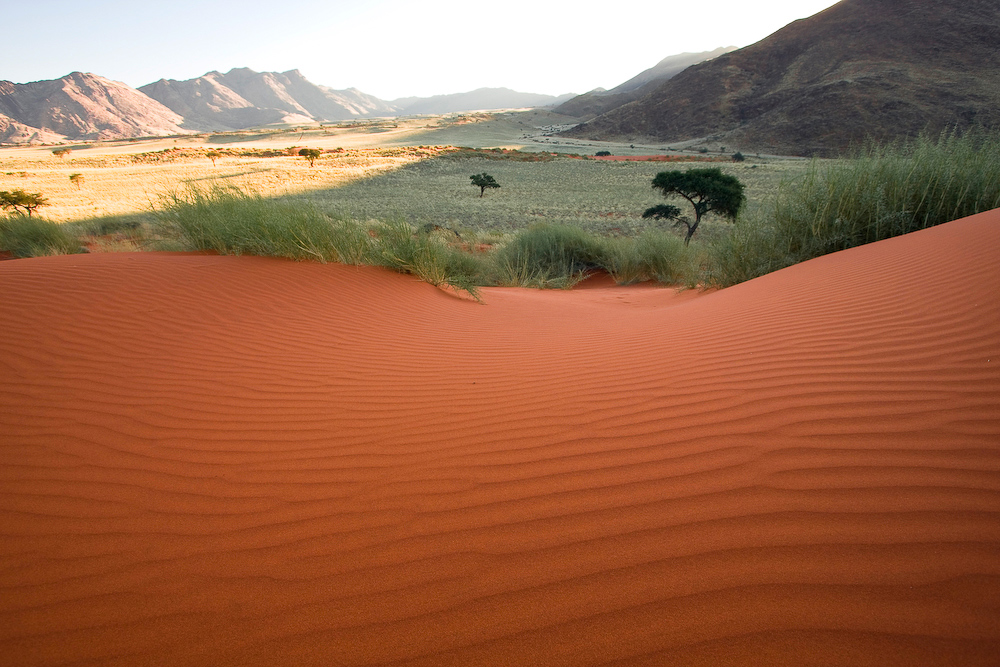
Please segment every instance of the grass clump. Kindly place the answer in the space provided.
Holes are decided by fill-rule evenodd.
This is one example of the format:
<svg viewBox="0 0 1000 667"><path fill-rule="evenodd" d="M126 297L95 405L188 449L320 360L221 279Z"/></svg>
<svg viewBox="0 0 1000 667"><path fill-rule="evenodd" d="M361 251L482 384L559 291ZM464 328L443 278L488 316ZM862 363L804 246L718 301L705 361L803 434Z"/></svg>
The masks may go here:
<svg viewBox="0 0 1000 667"><path fill-rule="evenodd" d="M696 283L696 263L693 259L697 246L687 246L679 236L662 230L651 229L636 237L605 239L607 246L605 267L619 285L647 281L653 281L665 284L674 284L683 283L692 286Z"/></svg>
<svg viewBox="0 0 1000 667"><path fill-rule="evenodd" d="M948 132L934 139L924 135L911 142L867 146L856 158L822 164L814 162L808 172L780 188L774 202L739 220L732 232L714 244L710 282L720 286L735 284L815 257L930 227L1000 206L1000 134L971 131L963 135Z"/></svg>
<svg viewBox="0 0 1000 667"><path fill-rule="evenodd" d="M17 214L0 218L0 250L10 252L12 256L20 258L77 253L81 252L80 242L71 232L59 224L22 215Z"/></svg>
<svg viewBox="0 0 1000 667"><path fill-rule="evenodd" d="M217 187L207 191L195 189L168 197L160 213L161 222L191 248L225 254L270 256L299 260L383 266L404 273L413 274L434 285L448 285L468 292L478 299L476 277L482 273L475 258L445 244L438 237L417 233L404 221L379 222L368 224L323 213L307 202L271 200L257 194L233 188Z"/></svg>
<svg viewBox="0 0 1000 667"><path fill-rule="evenodd" d="M519 233L508 243L495 253L494 260L495 282L507 286L524 286L568 288L583 279L587 273L596 269L606 269L610 262L607 245L596 237L579 228L568 225L538 224Z"/></svg>
<svg viewBox="0 0 1000 667"><path fill-rule="evenodd" d="M243 254L282 257L297 260L331 261L352 264L368 263L372 253L373 238L366 229L350 220L336 219L322 213L306 202L289 202L267 199L259 194L230 187L215 187L207 191L192 188L183 194L174 194L166 198L160 212L161 222L194 249L229 254Z"/></svg>

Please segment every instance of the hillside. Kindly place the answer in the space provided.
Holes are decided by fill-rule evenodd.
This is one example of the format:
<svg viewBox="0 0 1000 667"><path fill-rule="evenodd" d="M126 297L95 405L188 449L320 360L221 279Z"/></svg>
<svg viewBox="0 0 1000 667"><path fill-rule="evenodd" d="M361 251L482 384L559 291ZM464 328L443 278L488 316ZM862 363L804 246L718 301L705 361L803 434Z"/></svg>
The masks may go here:
<svg viewBox="0 0 1000 667"><path fill-rule="evenodd" d="M114 139L156 135L180 134L186 132L180 125L181 117L163 105L121 82L113 81L90 73L74 72L59 79L17 84L0 80L0 141L7 143L25 143L31 141L56 141L66 138L75 140L96 139Z"/></svg>
<svg viewBox="0 0 1000 667"><path fill-rule="evenodd" d="M595 139L676 141L710 136L742 150L755 149L802 155L834 155L869 137L884 140L976 124L1000 125L1000 5L994 0L845 0L824 11L789 25L760 42L687 69L634 102L604 114L567 132L571 136Z"/></svg>
<svg viewBox="0 0 1000 667"><path fill-rule="evenodd" d="M184 118L184 127L201 131L241 129L275 123L302 123L343 120L361 116L392 114L396 109L380 100L354 89L336 90L311 83L297 69L286 72L259 72L246 68L235 68L224 74L214 71L197 78L181 81L164 79L139 87L140 91L165 105Z"/></svg>
<svg viewBox="0 0 1000 667"><path fill-rule="evenodd" d="M554 112L578 118L592 118L640 98L689 67L732 51L738 47L731 46L718 48L712 51L676 54L663 59L656 65L642 72L634 77L610 90L599 89L574 97L555 108Z"/></svg>
<svg viewBox="0 0 1000 667"><path fill-rule="evenodd" d="M401 115L432 114L441 114L481 110L539 107L558 104L573 96L557 96L519 92L506 88L481 88L470 92L424 97L401 98L390 102Z"/></svg>

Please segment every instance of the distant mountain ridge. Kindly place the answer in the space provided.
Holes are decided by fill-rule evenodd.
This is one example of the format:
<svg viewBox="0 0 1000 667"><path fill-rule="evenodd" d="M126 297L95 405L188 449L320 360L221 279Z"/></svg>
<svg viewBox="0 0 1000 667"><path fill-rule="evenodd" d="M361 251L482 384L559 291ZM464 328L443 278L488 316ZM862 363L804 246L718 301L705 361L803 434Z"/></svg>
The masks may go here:
<svg viewBox="0 0 1000 667"><path fill-rule="evenodd" d="M595 90L575 97L554 108L555 112L579 118L592 118L640 98L674 76L691 66L736 50L736 46L728 46L705 52L693 53L682 53L667 57L652 67L610 90Z"/></svg>
<svg viewBox="0 0 1000 667"><path fill-rule="evenodd" d="M74 72L59 79L19 84L0 80L0 144L55 143L68 140L116 139L244 129L274 124L300 124L341 121L356 118L445 113L552 105L573 97L522 93L504 88L483 88L471 92L420 98L403 98L389 103L355 89L338 90L309 82L297 69L284 72L257 72L248 68L235 68L223 74L215 70L190 80L161 79L137 89L93 74Z"/></svg>
<svg viewBox="0 0 1000 667"><path fill-rule="evenodd" d="M435 96L423 98L418 97L402 98L390 102L400 115L439 114L494 109L535 107L556 105L575 96L571 94L556 96L519 92L506 88L481 88L470 92Z"/></svg>
<svg viewBox="0 0 1000 667"><path fill-rule="evenodd" d="M224 74L214 71L197 78L183 81L164 79L142 86L138 90L161 103L183 117L183 127L200 131L241 129L277 123L305 123L317 121L336 121L365 116L394 115L395 107L355 89L337 90L311 83L297 69L286 72L256 72L247 68L235 68Z"/></svg>
<svg viewBox="0 0 1000 667"><path fill-rule="evenodd" d="M870 137L880 141L978 124L988 127L1000 127L1000 4L995 0L844 0L822 12L792 23L758 43L686 69L637 100L607 112L563 134L591 139L677 141L707 136L737 147L801 155L835 155Z"/></svg>
<svg viewBox="0 0 1000 667"><path fill-rule="evenodd" d="M73 72L59 79L20 84L0 80L0 143L26 143L32 141L53 142L64 138L81 139L112 139L141 136L182 134L187 131L180 126L183 118L168 108L125 84L87 73Z"/></svg>

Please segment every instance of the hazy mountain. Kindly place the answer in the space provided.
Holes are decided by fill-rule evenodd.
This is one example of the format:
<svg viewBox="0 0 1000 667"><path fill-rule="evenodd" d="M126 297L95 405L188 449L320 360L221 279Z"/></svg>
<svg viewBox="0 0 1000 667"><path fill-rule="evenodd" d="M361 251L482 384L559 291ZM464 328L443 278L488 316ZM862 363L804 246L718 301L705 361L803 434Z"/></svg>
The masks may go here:
<svg viewBox="0 0 1000 667"><path fill-rule="evenodd" d="M49 142L62 140L111 139L185 133L180 126L181 116L125 84L87 73L74 72L59 79L17 84L0 80L0 141L8 143L22 143L34 140Z"/></svg>
<svg viewBox="0 0 1000 667"><path fill-rule="evenodd" d="M676 141L712 135L731 146L804 155L835 154L868 137L888 139L974 124L1000 126L1000 4L995 0L845 0L810 18L796 21L758 43L687 69L632 103L613 110L569 131L569 135L596 139Z"/></svg>
<svg viewBox="0 0 1000 667"><path fill-rule="evenodd" d="M440 114L480 110L506 109L547 106L561 103L573 95L554 96L519 92L506 88L481 88L470 92L419 98L421 97L402 98L391 101L390 104L397 108L397 115Z"/></svg>
<svg viewBox="0 0 1000 667"><path fill-rule="evenodd" d="M555 112L579 118L591 118L638 99L690 66L697 64L735 50L735 46L717 48L712 51L696 53L683 53L670 56L660 61L657 65L642 72L634 77L610 90L598 89L575 97L556 107Z"/></svg>
<svg viewBox="0 0 1000 667"><path fill-rule="evenodd" d="M224 74L214 71L197 78L183 81L161 79L138 89L184 117L184 127L202 131L240 129L276 123L306 123L316 121L335 121L364 116L394 114L395 108L380 100L355 89L337 90L311 83L297 69L286 72L256 72L247 68L235 68Z"/></svg>

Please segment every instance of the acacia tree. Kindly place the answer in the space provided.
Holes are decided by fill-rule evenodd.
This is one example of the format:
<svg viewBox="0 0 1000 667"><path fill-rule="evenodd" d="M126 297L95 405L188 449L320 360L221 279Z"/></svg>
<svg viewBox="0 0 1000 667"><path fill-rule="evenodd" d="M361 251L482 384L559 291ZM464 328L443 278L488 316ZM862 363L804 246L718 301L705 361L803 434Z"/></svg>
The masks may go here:
<svg viewBox="0 0 1000 667"><path fill-rule="evenodd" d="M305 158L309 161L309 166L312 167L316 159L320 157L321 153L322 152L318 149L303 148L298 151L299 155Z"/></svg>
<svg viewBox="0 0 1000 667"><path fill-rule="evenodd" d="M60 148L58 149L54 149L52 152L53 155L62 159L71 152L71 148Z"/></svg>
<svg viewBox="0 0 1000 667"><path fill-rule="evenodd" d="M75 184L80 190L85 179L82 173L74 173L69 175L69 179L71 183Z"/></svg>
<svg viewBox="0 0 1000 667"><path fill-rule="evenodd" d="M472 186L480 187L481 191L480 197L483 197L487 188L500 188L500 186L490 174L483 173L470 176Z"/></svg>
<svg viewBox="0 0 1000 667"><path fill-rule="evenodd" d="M676 195L686 199L693 207L695 214L694 222L685 217L680 217L680 209L671 205L660 205L647 209L643 214L643 218L667 219L675 221L673 226L686 225L685 246L689 243L703 216L710 212L731 220L735 219L745 200L744 186L736 177L723 174L720 168L699 168L683 172L677 171L659 172L652 181L652 187L661 191L665 197Z"/></svg>
<svg viewBox="0 0 1000 667"><path fill-rule="evenodd" d="M216 164L216 160L222 155L217 151L211 150L206 152L206 157L210 159L213 164L213 168Z"/></svg>
<svg viewBox="0 0 1000 667"><path fill-rule="evenodd" d="M12 191L0 191L0 208L6 210L10 208L19 213L21 208L31 218L32 212L43 206L48 205L47 198L38 193L28 193L21 189L16 189Z"/></svg>

